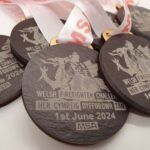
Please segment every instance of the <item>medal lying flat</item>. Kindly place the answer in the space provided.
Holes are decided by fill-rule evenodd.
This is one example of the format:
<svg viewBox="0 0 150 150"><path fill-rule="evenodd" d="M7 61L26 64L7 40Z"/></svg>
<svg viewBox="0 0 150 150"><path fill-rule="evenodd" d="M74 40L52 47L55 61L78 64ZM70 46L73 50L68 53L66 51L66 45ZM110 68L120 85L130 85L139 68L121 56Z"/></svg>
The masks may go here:
<svg viewBox="0 0 150 150"><path fill-rule="evenodd" d="M132 21L132 29L131 31L136 34L144 37L150 40L150 10L148 10L148 9L136 6L129 6L129 8L131 13ZM118 13L118 18L122 23L124 16L124 10L125 9L121 8Z"/></svg>
<svg viewBox="0 0 150 150"><path fill-rule="evenodd" d="M14 100L21 95L21 91L22 77L22 70L17 63L16 59L14 57L11 52L10 45L10 41L9 37L5 36L0 36L0 106L3 106Z"/></svg>
<svg viewBox="0 0 150 150"><path fill-rule="evenodd" d="M45 39L35 22L34 19L28 19L26 20L21 22L17 25L14 28L11 34L11 45L12 51L14 55L19 61L25 65L26 65L31 58L37 53L45 48L49 46L49 44Z"/></svg>
<svg viewBox="0 0 150 150"><path fill-rule="evenodd" d="M32 119L36 124L42 130L49 135L61 141L73 144L79 144L83 145L96 143L113 135L122 127L125 122L128 115L128 111L125 105L116 98L110 91L104 83L102 78L99 73L98 66L98 53L87 48L72 44L58 44L38 53L35 57L33 57L26 67L23 79L23 98L26 109Z"/></svg>
<svg viewBox="0 0 150 150"><path fill-rule="evenodd" d="M101 50L100 55L100 65L105 78L110 86L116 93L116 94L129 104L143 112L150 113L150 42L144 38L138 36L126 34L121 34L123 35L118 35L111 38L106 42Z"/></svg>

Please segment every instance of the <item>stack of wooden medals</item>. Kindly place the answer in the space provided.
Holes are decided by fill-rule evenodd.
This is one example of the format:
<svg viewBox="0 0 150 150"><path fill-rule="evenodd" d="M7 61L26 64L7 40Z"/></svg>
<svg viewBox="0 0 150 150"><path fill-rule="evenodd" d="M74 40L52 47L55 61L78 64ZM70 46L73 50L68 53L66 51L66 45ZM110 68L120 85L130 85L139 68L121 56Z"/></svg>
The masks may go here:
<svg viewBox="0 0 150 150"><path fill-rule="evenodd" d="M54 12L44 5L41 6L33 5L29 8L31 13L32 18L28 17L16 25L13 29L10 36L0 36L1 57L0 58L0 106L3 106L16 99L22 92L23 100L26 110L33 121L40 129L50 136L61 141L72 144L83 145L95 144L114 135L125 123L129 112L130 106L143 113L150 114L150 30L150 10L136 6L129 6L131 17L127 13L127 6L120 5L117 9L117 14L102 11L98 12L101 7L100 3L87 1L85 2L76 3L67 20L62 22ZM94 25L93 19L94 13L98 14ZM124 22L124 30L119 31ZM131 21L132 18L132 27L130 31ZM57 28L54 24L59 24ZM105 21L101 19L99 18L105 18ZM99 24L101 27L96 26ZM117 29L117 35L115 32Z"/></svg>

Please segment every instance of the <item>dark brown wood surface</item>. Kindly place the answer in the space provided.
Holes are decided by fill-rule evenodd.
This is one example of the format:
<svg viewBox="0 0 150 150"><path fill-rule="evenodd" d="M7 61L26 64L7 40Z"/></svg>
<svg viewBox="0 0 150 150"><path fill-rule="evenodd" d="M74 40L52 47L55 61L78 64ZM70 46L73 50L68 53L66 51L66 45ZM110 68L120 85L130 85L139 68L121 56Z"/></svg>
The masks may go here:
<svg viewBox="0 0 150 150"><path fill-rule="evenodd" d="M45 39L38 27L36 23L33 18L29 18L31 19L27 19L17 24L14 28L11 33L11 38L10 36L12 51L15 57L24 65L26 65L28 62L34 55L35 54L42 50L46 47L50 45L49 44Z"/></svg>
<svg viewBox="0 0 150 150"><path fill-rule="evenodd" d="M150 40L150 10L142 7L136 6L129 6L129 9L131 13L132 25L132 27L131 32L132 32L137 35L142 36ZM124 17L124 10L122 7L118 12L117 17L120 22L122 22Z"/></svg>
<svg viewBox="0 0 150 150"><path fill-rule="evenodd" d="M12 101L16 100L21 94L22 82L22 75L23 71L18 64L17 60L15 58L11 52L10 45L10 41L9 37L0 35L0 107L5 105L11 102Z"/></svg>
<svg viewBox="0 0 150 150"><path fill-rule="evenodd" d="M128 111L126 105L117 98L111 92L107 87L104 82L99 69L98 64L98 53L95 51L78 45L70 44L58 44L60 45L53 46L43 51L39 52L36 56L31 59L26 68L23 78L23 98L24 104L29 115L36 125L47 134L61 141L73 144L85 145L94 144L99 142L113 135L122 127L126 120L128 115Z"/></svg>
<svg viewBox="0 0 150 150"><path fill-rule="evenodd" d="M123 34L115 36L114 36L107 41L104 45L100 52L100 56L99 58L102 71L107 82L116 94L133 107L141 111L148 113L150 113L150 99L149 95L150 91L150 65L149 67L150 61L150 42L144 38L138 36L127 34Z"/></svg>

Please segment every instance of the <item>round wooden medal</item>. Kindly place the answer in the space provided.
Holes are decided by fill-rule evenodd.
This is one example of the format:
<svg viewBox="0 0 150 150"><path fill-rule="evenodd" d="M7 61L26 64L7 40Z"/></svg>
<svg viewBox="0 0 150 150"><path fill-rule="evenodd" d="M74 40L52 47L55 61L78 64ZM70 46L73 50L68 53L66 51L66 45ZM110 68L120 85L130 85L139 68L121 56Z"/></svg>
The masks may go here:
<svg viewBox="0 0 150 150"><path fill-rule="evenodd" d="M49 44L44 37L38 27L34 20L35 19L30 18L23 21L16 25L12 31L10 39L11 41L11 45L12 51L14 55L19 61L25 65L26 65L31 58L40 51L49 46Z"/></svg>
<svg viewBox="0 0 150 150"><path fill-rule="evenodd" d="M57 139L67 143L83 145L94 144L113 135L122 127L125 122L128 115L128 111L126 105L115 97L107 87L104 82L99 72L98 63L98 54L97 52L87 48L72 44L59 44L48 48L43 51L39 52L36 56L31 59L26 68L24 73L23 80L23 98L24 104L28 113L31 118L39 128L49 135Z"/></svg>
<svg viewBox="0 0 150 150"><path fill-rule="evenodd" d="M138 36L142 36L150 40L150 10L142 7L136 6L129 6L130 12L131 12L132 22L132 29L131 31L135 34L140 35ZM122 22L124 17L124 10L122 7L119 11L117 16L120 21Z"/></svg>
<svg viewBox="0 0 150 150"><path fill-rule="evenodd" d="M144 38L138 36L127 34L119 34L121 35L114 36L111 38L106 42L101 50L99 60L100 58L100 65L105 78L110 87L113 89L116 94L129 104L135 108L136 108L141 111L148 113L150 113L150 42Z"/></svg>
<svg viewBox="0 0 150 150"><path fill-rule="evenodd" d="M16 59L14 57L11 52L10 45L10 41L9 37L0 35L0 107L5 105L9 103L14 100L21 95L22 79L22 70L19 66Z"/></svg>

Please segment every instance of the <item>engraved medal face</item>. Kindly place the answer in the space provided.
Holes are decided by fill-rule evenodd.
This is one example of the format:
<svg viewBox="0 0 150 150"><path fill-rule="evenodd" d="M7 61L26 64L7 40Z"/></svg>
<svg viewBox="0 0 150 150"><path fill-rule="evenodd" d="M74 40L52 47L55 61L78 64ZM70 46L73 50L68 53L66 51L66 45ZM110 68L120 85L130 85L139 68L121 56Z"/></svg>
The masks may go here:
<svg viewBox="0 0 150 150"><path fill-rule="evenodd" d="M99 73L98 64L98 53L87 48L72 44L60 44L46 49L37 54L28 64L25 71L23 79L23 98L26 109L32 119L36 124L42 130L49 135L61 141L73 144L79 144L83 145L96 143L113 135L122 127L125 122L128 115L128 110L124 103L120 102L110 91L105 84L102 78Z"/></svg>
<svg viewBox="0 0 150 150"><path fill-rule="evenodd" d="M21 89L22 79L22 75L23 71L22 70L17 63L16 59L14 57L11 52L10 45L10 41L9 37L5 36L0 36L0 106L3 106L14 100L21 95Z"/></svg>
<svg viewBox="0 0 150 150"><path fill-rule="evenodd" d="M118 35L113 37L107 41L101 50L100 55L100 65L105 78L110 86L114 91L120 97L129 104L134 107L141 111L148 113L150 113L150 42L144 38L138 36L126 34L121 34L123 35Z"/></svg>
<svg viewBox="0 0 150 150"><path fill-rule="evenodd" d="M17 25L14 28L11 34L11 45L13 53L17 59L25 65L26 65L31 58L40 51L49 46L49 44L44 37L38 27L34 20L35 19L28 19L26 20L21 22Z"/></svg>
<svg viewBox="0 0 150 150"><path fill-rule="evenodd" d="M136 6L129 6L129 8L131 13L132 21L132 29L131 31L136 34L144 37L150 40L150 10L148 10L148 9ZM125 9L121 8L118 13L118 16L117 14L119 21L120 19L121 23L124 17L124 10Z"/></svg>

